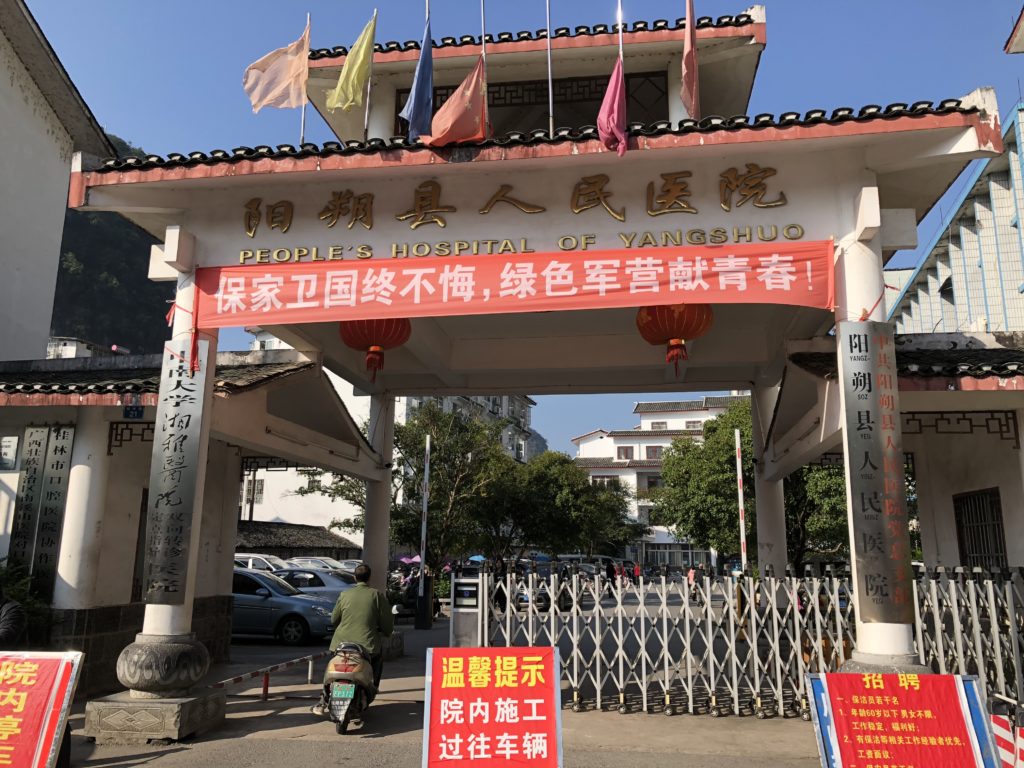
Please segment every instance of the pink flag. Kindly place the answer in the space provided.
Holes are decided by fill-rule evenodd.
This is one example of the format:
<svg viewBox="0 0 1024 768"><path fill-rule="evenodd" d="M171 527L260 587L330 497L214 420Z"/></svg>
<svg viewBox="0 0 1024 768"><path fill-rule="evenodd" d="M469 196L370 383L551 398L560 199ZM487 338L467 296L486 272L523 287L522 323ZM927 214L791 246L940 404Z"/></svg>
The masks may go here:
<svg viewBox="0 0 1024 768"><path fill-rule="evenodd" d="M680 96L689 117L694 120L700 120L699 85L699 79L697 57L697 39L696 26L697 20L694 13L693 0L687 0L685 33L682 66L682 81Z"/></svg>
<svg viewBox="0 0 1024 768"><path fill-rule="evenodd" d="M598 133L602 143L608 150L617 150L619 156L625 155L627 148L626 123L626 93L625 88L622 56L617 61L607 87L597 120Z"/></svg>
<svg viewBox="0 0 1024 768"><path fill-rule="evenodd" d="M487 138L489 132L487 106L487 93L486 70L483 55L473 70L456 90L440 108L433 118L430 135L420 135L421 142L429 146L441 146L458 142L471 141L481 141Z"/></svg>
<svg viewBox="0 0 1024 768"><path fill-rule="evenodd" d="M287 46L273 51L247 67L243 75L243 87L250 99L255 114L264 106L283 108L301 107L307 100L306 89L308 73L309 39L310 28L308 20L304 33L298 40Z"/></svg>

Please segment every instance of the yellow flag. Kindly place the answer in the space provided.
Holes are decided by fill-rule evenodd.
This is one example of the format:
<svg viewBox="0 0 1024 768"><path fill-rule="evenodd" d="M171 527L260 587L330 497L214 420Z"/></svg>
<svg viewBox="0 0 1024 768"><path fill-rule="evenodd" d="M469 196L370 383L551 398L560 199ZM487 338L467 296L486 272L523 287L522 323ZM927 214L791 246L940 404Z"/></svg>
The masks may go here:
<svg viewBox="0 0 1024 768"><path fill-rule="evenodd" d="M373 16L349 51L336 86L327 96L326 107L332 112L339 108L346 112L363 104L371 69L374 47L377 12L375 8Z"/></svg>

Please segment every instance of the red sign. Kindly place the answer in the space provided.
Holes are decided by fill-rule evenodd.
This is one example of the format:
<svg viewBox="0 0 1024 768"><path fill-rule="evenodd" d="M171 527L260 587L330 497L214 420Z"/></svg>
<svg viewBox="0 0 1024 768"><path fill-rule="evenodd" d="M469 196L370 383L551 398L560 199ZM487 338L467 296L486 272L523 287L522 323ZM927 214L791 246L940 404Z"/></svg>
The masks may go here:
<svg viewBox="0 0 1024 768"><path fill-rule="evenodd" d="M965 709L955 675L877 674L828 674L824 676L832 709L837 745L844 768L963 768L980 764L976 758L978 750L966 719Z"/></svg>
<svg viewBox="0 0 1024 768"><path fill-rule="evenodd" d="M21 768L52 768L56 762L76 684L82 653L16 653L2 652L0 656L0 765Z"/></svg>
<svg viewBox="0 0 1024 768"><path fill-rule="evenodd" d="M560 768L562 764L560 736L559 672L556 648L439 648L428 651L426 705L423 766L519 766Z"/></svg>
<svg viewBox="0 0 1024 768"><path fill-rule="evenodd" d="M492 314L646 306L692 302L781 304L833 309L834 246L830 241L770 244L630 249L587 252L527 253L511 255L330 261L326 253L307 254L308 261L197 269L199 328L326 322L342 320ZM292 251L281 249L283 258L292 259ZM275 250L265 256L272 262Z"/></svg>

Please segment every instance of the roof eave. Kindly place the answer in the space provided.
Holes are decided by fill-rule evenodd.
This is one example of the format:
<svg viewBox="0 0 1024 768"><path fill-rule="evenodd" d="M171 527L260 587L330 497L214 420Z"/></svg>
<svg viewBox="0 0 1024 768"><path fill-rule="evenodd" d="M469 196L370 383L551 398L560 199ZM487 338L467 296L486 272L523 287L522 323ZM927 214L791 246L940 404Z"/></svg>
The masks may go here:
<svg viewBox="0 0 1024 768"><path fill-rule="evenodd" d="M554 141L520 134L518 138L494 140L478 145L461 145L431 149L417 145L411 148L399 141L389 145L379 138L362 147L329 148L327 155L308 148L284 147L275 158L271 150L252 159L229 155L188 159L139 168L128 167L72 172L68 206L75 208L88 207L90 189L118 185L162 183L200 179L214 181L228 177L260 176L272 173L320 173L332 171L363 171L394 167L397 161L407 167L435 167L455 163L524 160L541 160L608 153L590 128L575 135L560 136ZM628 142L633 151L737 145L861 136L866 137L895 133L957 128L974 129L980 151L1001 152L1001 139L997 132L998 147L993 150L992 128L987 117L977 110L967 112L959 107L916 113L910 110L890 116L883 112L877 115L830 121L826 119L799 122L798 116L760 125L747 118L709 118L698 125L684 120L677 129L664 122L647 129L632 131Z"/></svg>
<svg viewBox="0 0 1024 768"><path fill-rule="evenodd" d="M99 157L116 155L115 150L87 104L68 74L23 0L1 0L0 5L0 27L50 107L71 138L74 149ZM65 100L74 105L71 113L59 106Z"/></svg>

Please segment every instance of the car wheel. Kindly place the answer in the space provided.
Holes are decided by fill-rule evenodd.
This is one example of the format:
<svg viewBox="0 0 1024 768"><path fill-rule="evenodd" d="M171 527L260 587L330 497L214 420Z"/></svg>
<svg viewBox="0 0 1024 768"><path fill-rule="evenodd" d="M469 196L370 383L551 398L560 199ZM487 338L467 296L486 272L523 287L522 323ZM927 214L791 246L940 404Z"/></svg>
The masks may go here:
<svg viewBox="0 0 1024 768"><path fill-rule="evenodd" d="M300 616L288 616L283 619L279 625L276 633L281 640L285 645L294 646L308 644L310 637L310 633L308 625Z"/></svg>

